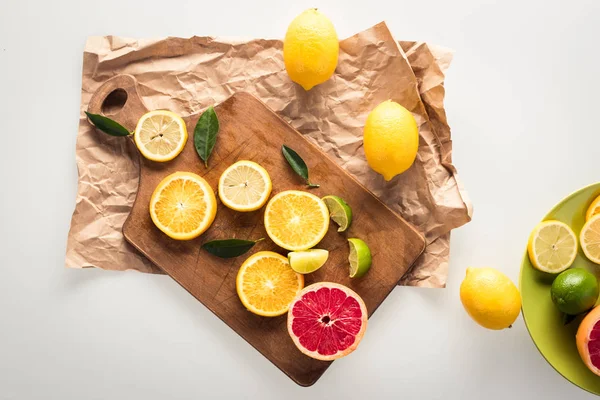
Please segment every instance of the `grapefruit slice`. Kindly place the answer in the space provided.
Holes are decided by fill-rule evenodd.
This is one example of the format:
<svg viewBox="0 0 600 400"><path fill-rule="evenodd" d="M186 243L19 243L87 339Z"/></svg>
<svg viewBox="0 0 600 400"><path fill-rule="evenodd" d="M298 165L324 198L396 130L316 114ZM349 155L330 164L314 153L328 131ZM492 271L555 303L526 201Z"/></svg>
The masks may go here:
<svg viewBox="0 0 600 400"><path fill-rule="evenodd" d="M330 361L346 356L356 349L366 330L368 318L366 306L358 294L343 285L330 282L319 282L304 288L292 302L288 312L288 331L297 348L306 355L319 360Z"/></svg>
<svg viewBox="0 0 600 400"><path fill-rule="evenodd" d="M582 360L589 370L595 374L600 376L600 306L597 306L588 313L579 326L576 336L576 340L578 351Z"/></svg>

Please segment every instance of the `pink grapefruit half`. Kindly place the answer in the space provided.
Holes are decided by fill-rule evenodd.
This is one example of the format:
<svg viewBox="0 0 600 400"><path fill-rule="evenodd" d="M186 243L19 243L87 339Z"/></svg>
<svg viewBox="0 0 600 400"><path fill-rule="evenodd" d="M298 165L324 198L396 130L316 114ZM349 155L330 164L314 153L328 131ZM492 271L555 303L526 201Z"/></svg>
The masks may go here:
<svg viewBox="0 0 600 400"><path fill-rule="evenodd" d="M360 296L350 289L342 285L330 282L319 282L304 288L292 302L288 312L288 331L293 341L300 351L310 357L321 360L330 361L346 356L355 350L363 336L367 326L368 316L366 307Z"/></svg>
<svg viewBox="0 0 600 400"><path fill-rule="evenodd" d="M589 312L581 322L576 335L576 342L579 354L582 360L591 372L600 376L600 306L597 306Z"/></svg>

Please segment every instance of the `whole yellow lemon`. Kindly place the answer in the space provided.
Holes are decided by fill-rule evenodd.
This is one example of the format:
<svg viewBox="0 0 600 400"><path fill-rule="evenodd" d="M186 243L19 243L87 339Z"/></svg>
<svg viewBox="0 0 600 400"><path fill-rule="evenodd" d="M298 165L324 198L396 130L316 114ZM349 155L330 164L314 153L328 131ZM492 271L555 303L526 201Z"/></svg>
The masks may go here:
<svg viewBox="0 0 600 400"><path fill-rule="evenodd" d="M463 305L468 314L480 325L486 328L494 330L500 330L511 326L519 315L521 306L521 299L519 291L510 279L502 273L492 268L467 268L466 272L466 276L460 287L460 298Z"/></svg>
<svg viewBox="0 0 600 400"><path fill-rule="evenodd" d="M398 103L388 100L378 105L368 116L364 129L364 149L367 161L372 169L382 175L387 182L395 176L407 170L413 163L417 154L419 143L419 136L417 123L410 112Z"/></svg>
<svg viewBox="0 0 600 400"><path fill-rule="evenodd" d="M289 26L283 44L283 56L286 69L292 81L301 85L305 90L309 90L313 87L326 81L332 76L337 65L339 50L339 40L332 22L323 14L316 9L308 9L296 17Z"/></svg>

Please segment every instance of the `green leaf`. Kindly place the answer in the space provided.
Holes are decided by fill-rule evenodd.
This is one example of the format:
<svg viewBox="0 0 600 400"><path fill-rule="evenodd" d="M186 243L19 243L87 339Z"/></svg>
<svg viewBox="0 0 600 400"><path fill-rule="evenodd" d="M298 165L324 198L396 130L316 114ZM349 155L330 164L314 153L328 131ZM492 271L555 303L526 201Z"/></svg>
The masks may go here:
<svg viewBox="0 0 600 400"><path fill-rule="evenodd" d="M215 240L204 243L202 246L205 250L214 255L223 258L231 258L239 256L247 252L258 242L265 239L261 238L255 241L249 240L235 239Z"/></svg>
<svg viewBox="0 0 600 400"><path fill-rule="evenodd" d="M102 115L85 112L90 121L95 125L95 127L107 134L120 137L125 136L129 136L131 133L124 127L115 121Z"/></svg>
<svg viewBox="0 0 600 400"><path fill-rule="evenodd" d="M292 149L284 145L282 147L282 152L285 158L294 171L300 176L304 179L309 188L317 188L320 186L317 184L313 184L309 181L308 168L306 164L302 158Z"/></svg>
<svg viewBox="0 0 600 400"><path fill-rule="evenodd" d="M197 153L204 162L206 167L208 167L208 160L215 145L217 136L219 129L219 122L213 107L211 106L201 115L195 127L194 134L194 143Z"/></svg>

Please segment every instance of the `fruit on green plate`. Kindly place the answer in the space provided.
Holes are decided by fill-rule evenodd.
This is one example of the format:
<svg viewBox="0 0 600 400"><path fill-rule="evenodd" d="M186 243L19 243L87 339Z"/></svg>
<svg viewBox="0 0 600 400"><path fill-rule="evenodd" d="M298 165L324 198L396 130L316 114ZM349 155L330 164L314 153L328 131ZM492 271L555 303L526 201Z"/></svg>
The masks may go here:
<svg viewBox="0 0 600 400"><path fill-rule="evenodd" d="M577 238L571 228L563 222L554 220L548 220L538 224L531 233L528 244L528 252L532 265L540 271L552 274L557 274L569 268L573 263L577 254Z"/></svg>
<svg viewBox="0 0 600 400"><path fill-rule="evenodd" d="M331 219L339 226L338 232L343 232L348 229L352 222L352 211L349 205L341 198L337 196L333 195L329 195L322 198L326 205L329 211Z"/></svg>
<svg viewBox="0 0 600 400"><path fill-rule="evenodd" d="M551 299L561 312L571 315L577 315L586 311L594 307L599 295L599 288L597 278L590 272L581 268L573 268L560 273L554 280L551 287Z"/></svg>
<svg viewBox="0 0 600 400"><path fill-rule="evenodd" d="M296 272L302 274L306 274L314 272L322 267L328 259L329 252L327 250L319 249L309 249L311 250L300 251L288 253L288 258L291 268Z"/></svg>
<svg viewBox="0 0 600 400"><path fill-rule="evenodd" d="M551 286L555 277L535 269L532 265L527 252L523 253L519 287L521 292L523 320L533 341L543 357L559 374L574 384L592 393L600 394L600 378L588 369L582 361L577 348L575 337L582 316L565 325L564 314L559 311L552 301L550 294ZM585 222L586 211L594 199L600 195L600 182L580 189L560 200L542 219L547 220L558 220L566 223L572 228L574 232L579 233ZM579 268L583 268L599 276L599 266L589 261L580 250L572 266Z"/></svg>
<svg viewBox="0 0 600 400"><path fill-rule="evenodd" d="M480 325L486 328L494 330L501 330L509 327L514 323L520 312L521 302L521 298L518 290L511 280L501 272L492 268L473 268L471 267L466 269L466 276L460 286L460 299L465 309L472 319Z"/></svg>
<svg viewBox="0 0 600 400"><path fill-rule="evenodd" d="M595 374L600 376L600 307L596 307L589 313L585 317L580 324L576 336L576 343L579 354L583 362L587 367L591 371Z"/></svg>
<svg viewBox="0 0 600 400"><path fill-rule="evenodd" d="M366 158L369 165L374 171L382 175L384 179L388 181L410 168L416 158L419 144L419 137L418 126L411 112L399 104L388 99L377 106L368 116L364 128L364 149Z"/></svg>
<svg viewBox="0 0 600 400"><path fill-rule="evenodd" d="M372 257L371 252L367 244L363 240L356 238L350 238L348 240L350 248L349 260L350 266L350 278L359 278L365 275L371 267L372 263Z"/></svg>
<svg viewBox="0 0 600 400"><path fill-rule="evenodd" d="M600 215L594 215L586 222L581 231L580 236L580 241L582 249L588 259L596 264L600 264Z"/></svg>
<svg viewBox="0 0 600 400"><path fill-rule="evenodd" d="M368 315L366 305L357 293L342 285L330 282L319 282L306 287L293 300L289 308L287 325L289 334L297 348L306 355L313 358L326 361L334 360L349 354L357 348L367 328Z"/></svg>
<svg viewBox="0 0 600 400"><path fill-rule="evenodd" d="M600 196L597 196L592 202L588 208L586 212L586 221L590 220L592 216L596 215L596 214L600 213Z"/></svg>

